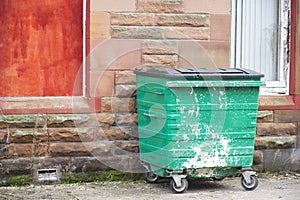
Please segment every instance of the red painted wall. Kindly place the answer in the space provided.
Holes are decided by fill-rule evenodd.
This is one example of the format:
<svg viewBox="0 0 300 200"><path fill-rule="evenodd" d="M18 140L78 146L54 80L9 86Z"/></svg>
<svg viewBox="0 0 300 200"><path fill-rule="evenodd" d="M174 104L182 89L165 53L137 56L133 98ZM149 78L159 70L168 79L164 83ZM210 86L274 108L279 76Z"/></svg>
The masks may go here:
<svg viewBox="0 0 300 200"><path fill-rule="evenodd" d="M1 0L0 9L0 96L61 96L82 95L82 74L80 69L82 62L82 13L82 0ZM73 91L74 81L79 71L79 84L76 89L74 94Z"/></svg>

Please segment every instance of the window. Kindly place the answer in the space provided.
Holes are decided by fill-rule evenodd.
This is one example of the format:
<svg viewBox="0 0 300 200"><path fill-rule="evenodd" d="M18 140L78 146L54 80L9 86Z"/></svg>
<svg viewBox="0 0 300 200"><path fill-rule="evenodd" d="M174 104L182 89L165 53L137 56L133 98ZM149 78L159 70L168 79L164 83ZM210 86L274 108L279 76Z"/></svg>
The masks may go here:
<svg viewBox="0 0 300 200"><path fill-rule="evenodd" d="M0 54L2 59L0 63L0 114L16 114L59 113L94 113L100 111L100 98L89 96L89 76L85 56L89 48L86 47L89 30L85 23L89 23L90 9L90 1L84 0L1 0L0 7Z"/></svg>
<svg viewBox="0 0 300 200"><path fill-rule="evenodd" d="M261 90L263 94L288 94L289 70L289 51L290 25L290 0L232 0L232 20L231 53L231 67L239 67L251 69L255 71L263 73L265 75L264 80L266 83L266 87Z"/></svg>
<svg viewBox="0 0 300 200"><path fill-rule="evenodd" d="M1 0L0 9L0 53L1 57L0 68L1 72L0 77L0 86L1 84L0 96L17 96L28 97L37 96L41 97L48 96L83 96L83 90L82 81L80 81L80 86L76 86L74 91L73 89L77 75L82 76L81 69L83 58L83 0L78 0ZM82 80L81 76L78 80Z"/></svg>

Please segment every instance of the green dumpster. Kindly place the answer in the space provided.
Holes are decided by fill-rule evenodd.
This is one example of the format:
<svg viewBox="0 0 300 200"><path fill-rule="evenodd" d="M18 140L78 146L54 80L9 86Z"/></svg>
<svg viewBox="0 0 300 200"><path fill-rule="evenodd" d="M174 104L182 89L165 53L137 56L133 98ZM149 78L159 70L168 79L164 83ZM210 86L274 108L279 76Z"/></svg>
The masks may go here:
<svg viewBox="0 0 300 200"><path fill-rule="evenodd" d="M257 176L251 169L253 160L258 104L259 87L265 84L260 80L263 75L247 69L178 69L154 67L140 67L135 69L137 89L138 123L140 158L147 171L144 175L145 180L150 183L154 182L160 177L172 177L170 184L171 189L177 193L185 192L188 187L187 178L208 178L220 180L228 176L240 173L242 186L247 190L254 190L258 184Z"/></svg>

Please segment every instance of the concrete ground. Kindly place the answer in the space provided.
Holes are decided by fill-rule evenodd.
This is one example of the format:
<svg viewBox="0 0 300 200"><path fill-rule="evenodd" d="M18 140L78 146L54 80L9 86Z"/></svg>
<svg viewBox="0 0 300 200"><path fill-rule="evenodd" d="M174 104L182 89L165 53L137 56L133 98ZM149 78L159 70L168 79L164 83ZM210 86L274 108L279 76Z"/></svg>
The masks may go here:
<svg viewBox="0 0 300 200"><path fill-rule="evenodd" d="M295 174L291 175L282 175L278 176L272 175L261 175L259 179L259 186L253 191L245 191L241 186L239 177L231 178L227 178L222 181L203 181L195 180L189 181L189 188L185 194L174 194L169 188L169 179L163 179L154 184L150 184L143 182L127 182L129 183L119 182L91 183L79 184L71 184L67 185L63 184L43 185L33 185L25 187L0 187L0 200L52 200L123 200L161 200L217 200L218 199L227 200L296 200L300 199L300 175Z"/></svg>

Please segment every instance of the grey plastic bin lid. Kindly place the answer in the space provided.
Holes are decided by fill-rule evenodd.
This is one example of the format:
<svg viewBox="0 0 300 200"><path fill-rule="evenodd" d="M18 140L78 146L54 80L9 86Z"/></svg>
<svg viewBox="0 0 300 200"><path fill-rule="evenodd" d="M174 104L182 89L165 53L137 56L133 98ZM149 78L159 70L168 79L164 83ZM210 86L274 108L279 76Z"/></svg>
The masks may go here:
<svg viewBox="0 0 300 200"><path fill-rule="evenodd" d="M134 73L138 75L165 78L220 78L260 78L264 76L264 75L248 69L238 68L175 68L153 67L146 67L142 66L144 67L139 67L134 70Z"/></svg>

